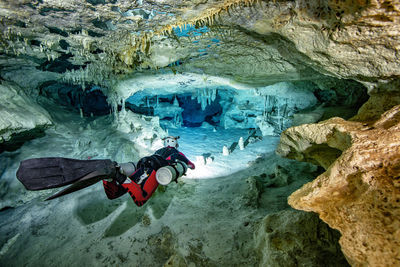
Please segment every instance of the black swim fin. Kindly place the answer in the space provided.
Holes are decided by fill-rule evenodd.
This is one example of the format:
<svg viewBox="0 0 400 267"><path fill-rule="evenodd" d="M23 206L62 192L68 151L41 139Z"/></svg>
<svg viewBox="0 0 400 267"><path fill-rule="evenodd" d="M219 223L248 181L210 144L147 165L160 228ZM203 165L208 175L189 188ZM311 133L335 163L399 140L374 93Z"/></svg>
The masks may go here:
<svg viewBox="0 0 400 267"><path fill-rule="evenodd" d="M22 161L16 175L19 181L29 190L40 190L60 187L71 184L98 170L102 177L109 175L110 177L115 176L116 170L116 163L108 159L100 160L81 160L57 157L49 157L47 158L35 158Z"/></svg>
<svg viewBox="0 0 400 267"><path fill-rule="evenodd" d="M103 179L107 178L111 178L113 175L115 178L115 172L114 174L110 174L109 170L105 169L100 169L90 173L77 181L76 180L73 184L66 188L60 191L45 200L49 200L54 199L67 194L77 191L92 185Z"/></svg>

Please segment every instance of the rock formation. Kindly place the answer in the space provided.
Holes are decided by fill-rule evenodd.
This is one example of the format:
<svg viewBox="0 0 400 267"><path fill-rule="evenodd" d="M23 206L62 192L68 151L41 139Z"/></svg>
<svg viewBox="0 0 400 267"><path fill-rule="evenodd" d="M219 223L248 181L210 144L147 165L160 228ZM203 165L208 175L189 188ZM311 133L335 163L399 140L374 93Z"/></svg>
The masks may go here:
<svg viewBox="0 0 400 267"><path fill-rule="evenodd" d="M4 151L4 149L15 149L25 141L34 138L39 135L44 131L44 129L52 124L51 118L47 111L33 101L16 85L6 83L0 84L0 108L1 112L0 121L0 152Z"/></svg>
<svg viewBox="0 0 400 267"><path fill-rule="evenodd" d="M399 265L399 184L399 142L400 64L399 58L400 36L400 2L395 0L331 0L327 1L313 0L198 0L194 1L102 0L50 0L32 1L20 0L16 1L0 1L0 57L1 103L6 103L0 119L0 142L18 134L34 129L40 129L51 123L48 114L21 95L37 96L44 83L61 85L71 83L84 90L93 85L101 85L115 112L130 95L121 85L134 75L155 75L161 69L174 75L186 72L201 75L221 76L232 83L239 82L254 87L286 82L300 83L307 81L319 88L314 94L335 105L360 104L365 100L353 88L362 84L367 87L370 98L351 121L335 118L316 124L297 126L284 132L279 150L280 154L294 159L307 161L323 166L326 172L292 196L289 201L293 207L319 213L320 217L342 233L341 245L351 265ZM136 118L128 112L115 117L122 132L138 129L143 125L135 125ZM320 108L295 116L296 124L328 118ZM271 126L264 121L257 121L258 127L265 133L271 133ZM154 140L153 135L143 136L143 146L151 146ZM18 107L9 101L11 95L22 98ZM152 122L142 127L150 130L156 121ZM129 117L132 121L122 121Z"/></svg>
<svg viewBox="0 0 400 267"><path fill-rule="evenodd" d="M396 266L400 264L400 175L400 104L382 114L378 120L368 123L344 120L339 118L334 118L315 124L311 124L294 127L287 130L281 135L281 143L278 148L278 153L287 157L312 162L322 166L327 170L312 182L308 183L289 197L289 204L294 208L319 213L320 218L326 222L333 228L338 229L342 235L340 242L343 251L352 266Z"/></svg>
<svg viewBox="0 0 400 267"><path fill-rule="evenodd" d="M6 64L22 65L16 59L28 61L39 69L61 73L66 81L85 86L88 82L109 86L122 75L145 68L155 69L169 67L179 71L187 71L232 77L239 81L255 84L270 84L281 81L302 80L322 80L324 75L361 81L373 91L377 85L387 89L394 88L400 69L396 48L399 41L399 2L378 0L370 1L271 1L234 0L218 1L163 1L161 5L150 1L105 0L100 1L41 1L33 3L22 1L1 3L2 34L0 48L6 58L14 58Z"/></svg>
<svg viewBox="0 0 400 267"><path fill-rule="evenodd" d="M261 256L260 266L268 266L272 267L287 266L348 266L340 250L340 246L335 242L341 236L337 231L333 230L318 218L316 214L290 210L280 211L267 216L263 219L257 232L255 232L256 250Z"/></svg>

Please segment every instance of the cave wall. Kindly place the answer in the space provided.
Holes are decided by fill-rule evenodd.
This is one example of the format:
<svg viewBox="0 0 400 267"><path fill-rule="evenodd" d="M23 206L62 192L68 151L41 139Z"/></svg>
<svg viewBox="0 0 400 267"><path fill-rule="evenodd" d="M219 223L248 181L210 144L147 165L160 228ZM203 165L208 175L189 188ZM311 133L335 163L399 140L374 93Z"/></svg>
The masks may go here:
<svg viewBox="0 0 400 267"><path fill-rule="evenodd" d="M400 139L399 123L400 117L400 106L398 105L381 115L379 119L373 122L364 122L348 121L338 118L334 118L315 124L311 124L294 127L289 129L282 134L280 144L277 151L281 155L299 160L309 161L322 166L327 170L312 182L308 183L289 197L289 204L297 209L317 212L322 220L341 232L342 236L339 242L350 264L354 266L396 266L400 264L399 257L399 230L400 221L399 207Z"/></svg>
<svg viewBox="0 0 400 267"><path fill-rule="evenodd" d="M44 70L61 71L52 69L52 65L64 65L63 76L67 81L79 84L94 83L106 87L112 85L119 75L129 73L133 70L151 68L170 68L174 71L187 71L231 77L239 81L255 84L270 84L282 81L305 80L316 80L321 78L321 74L360 81L371 90L378 87L387 90L396 90L399 66L397 52L399 16L399 10L397 1L311 1L298 0L294 1L226 1L222 2L206 1L195 3L175 1L165 1L163 5L152 6L152 2L142 1L138 2L122 1L115 3L105 1L95 4L87 2L77 3L40 2L35 4L19 3L3 3L4 18L2 26L3 36L1 46L3 53L12 58L14 64L18 64L15 57L34 62ZM73 22L77 16L81 18L79 28ZM80 10L74 18L70 10ZM60 64L54 64L58 59Z"/></svg>
<svg viewBox="0 0 400 267"><path fill-rule="evenodd" d="M261 221L259 227L255 232L256 252L260 255L260 266L272 266L270 267L288 266L349 266L342 253L339 244L335 242L340 236L339 232L330 228L328 225L321 221L315 213L304 212L293 210L286 210L270 214Z"/></svg>
<svg viewBox="0 0 400 267"><path fill-rule="evenodd" d="M54 124L53 123L50 114L27 95L23 91L17 84L3 83L0 86L0 108L1 112L0 121L0 153L6 150L14 150L18 148L27 140L33 139L44 135L44 130Z"/></svg>
<svg viewBox="0 0 400 267"><path fill-rule="evenodd" d="M165 6L157 5L157 12L152 11L152 1L118 1L97 1L75 2L38 1L33 3L22 1L1 3L1 80L18 82L18 92L28 88L30 95L37 95L38 81L59 80L86 88L87 84L96 84L111 89L110 98L115 91L121 97L128 92L118 91L119 80L128 79L130 74L138 70L157 70L161 67L174 73L189 72L226 77L231 80L254 86L263 86L285 81L304 81L321 82L326 76L357 81L366 86L371 97L350 123L335 118L325 123L289 129L283 136L299 129L301 133L289 142L283 155L320 164L329 171L314 183L319 188L319 183L331 174L332 165L338 170L357 169L357 164L367 164L368 160L353 162L340 162L356 143L360 145L354 155L365 153L376 159L373 168L349 178L344 170L332 178L350 180L350 190L344 190L352 208L371 200L374 193L358 196L358 190L377 191L389 196L398 189L390 187L397 172L397 135L396 108L388 113L384 113L399 104L400 72L398 49L399 43L399 1L376 0L370 1L223 1L199 1L194 4L189 1L164 1ZM352 219L345 214L346 208L321 207L317 197L314 206L305 209L316 209L333 227L337 227L344 236L341 242L346 255L354 265L381 264L379 258L398 259L396 252L388 250L389 255L382 251L383 245L374 246L372 241L365 246L360 235L364 230L351 232L343 222ZM362 226L378 225L386 237L382 242L391 248L397 233L390 230L393 215L387 216L386 211L379 213L378 220ZM203 31L194 31L178 38L177 35L188 22L199 28L208 27ZM343 211L342 221L331 223L324 209L331 208L333 214ZM364 180L376 167L383 184L375 185L373 180ZM363 134L349 137L341 132L351 126ZM356 215L366 222L375 215L360 208L365 214ZM385 157L393 157L393 166L385 161ZM379 191L374 186L387 186L387 190ZM382 113L392 118L378 120ZM385 140L376 136L378 132L389 139ZM379 152L382 158L377 159L374 155ZM372 146L365 148L359 141ZM21 120L13 118L13 125ZM123 129L128 130L131 125L124 125ZM348 229L355 240L348 237ZM74 25L78 19L80 26ZM299 118L299 124L305 121ZM353 183L361 180L360 184Z"/></svg>

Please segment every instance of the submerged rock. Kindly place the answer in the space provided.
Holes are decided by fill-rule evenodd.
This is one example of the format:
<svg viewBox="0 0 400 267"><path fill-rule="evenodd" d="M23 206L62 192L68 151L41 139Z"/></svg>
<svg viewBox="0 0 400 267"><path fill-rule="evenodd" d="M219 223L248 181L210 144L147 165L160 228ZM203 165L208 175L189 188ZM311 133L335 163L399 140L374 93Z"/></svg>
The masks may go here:
<svg viewBox="0 0 400 267"><path fill-rule="evenodd" d="M42 108L26 95L23 92L18 86L7 83L0 84L0 131L0 152L9 149L15 149L27 140L34 138L43 134L44 129L52 124L51 118L47 111Z"/></svg>
<svg viewBox="0 0 400 267"><path fill-rule="evenodd" d="M400 262L400 203L400 104L390 110L381 115L380 119L372 123L350 122L339 118L335 118L316 124L311 124L290 128L282 134L281 143L277 149L280 154L302 160L312 161L320 163L327 170L312 182L305 185L289 197L289 204L294 208L319 213L321 219L328 223L331 227L339 230L342 235L340 242L343 251L352 266L398 266ZM339 152L335 157L331 151Z"/></svg>
<svg viewBox="0 0 400 267"><path fill-rule="evenodd" d="M332 229L326 224L320 220L316 214L303 212L292 210L286 210L268 215L262 221L259 228L255 233L256 250L261 256L260 266L278 267L285 266L349 266L341 251L337 241L341 235L337 231Z"/></svg>

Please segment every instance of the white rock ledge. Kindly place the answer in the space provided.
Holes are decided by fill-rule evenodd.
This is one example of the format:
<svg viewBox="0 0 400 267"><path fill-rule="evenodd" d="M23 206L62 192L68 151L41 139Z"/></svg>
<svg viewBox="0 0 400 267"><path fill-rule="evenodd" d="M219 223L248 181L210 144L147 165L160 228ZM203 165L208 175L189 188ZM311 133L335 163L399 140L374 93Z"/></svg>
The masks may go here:
<svg viewBox="0 0 400 267"><path fill-rule="evenodd" d="M49 113L23 93L22 89L16 85L8 83L2 83L0 86L0 147L7 143L14 143L13 138L21 134L25 135L31 139L33 134L30 134L31 131L35 132L53 124Z"/></svg>

